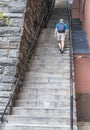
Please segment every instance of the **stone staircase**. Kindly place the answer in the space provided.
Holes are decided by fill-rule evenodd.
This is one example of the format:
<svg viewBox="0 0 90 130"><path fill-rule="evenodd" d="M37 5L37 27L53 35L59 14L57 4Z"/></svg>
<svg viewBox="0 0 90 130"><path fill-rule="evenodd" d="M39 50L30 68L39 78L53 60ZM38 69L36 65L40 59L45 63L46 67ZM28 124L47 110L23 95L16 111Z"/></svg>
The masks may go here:
<svg viewBox="0 0 90 130"><path fill-rule="evenodd" d="M15 106L13 106L11 114L7 116L7 122L5 125L5 130L57 130L70 130L70 66L69 45L69 39L67 35L65 46L65 49L63 54L60 53L56 39L54 37L54 28L56 23L60 18L61 17L65 19L68 23L68 13L66 8L67 6L67 0L56 0L55 8L47 25L47 28L43 29L39 38L38 44L34 54L30 62L29 68L27 72L25 77L26 77L22 87L20 88L20 92L18 95ZM76 105L74 100L74 120L74 130L77 130ZM74 95L75 97L75 92Z"/></svg>

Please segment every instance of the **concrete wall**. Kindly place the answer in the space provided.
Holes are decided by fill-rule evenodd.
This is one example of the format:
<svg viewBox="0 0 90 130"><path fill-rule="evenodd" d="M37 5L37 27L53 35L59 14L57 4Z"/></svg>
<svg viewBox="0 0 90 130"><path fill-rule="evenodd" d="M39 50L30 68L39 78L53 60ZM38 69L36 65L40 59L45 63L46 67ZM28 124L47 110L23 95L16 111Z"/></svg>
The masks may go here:
<svg viewBox="0 0 90 130"><path fill-rule="evenodd" d="M81 55L77 54L75 55L74 53L74 65L75 81L76 98L77 106L77 112L78 128L80 130L90 130L90 58L87 56L90 56L90 54L79 54ZM90 0L74 0L72 7L72 18L80 18L80 19L82 23L82 30L83 28L87 35L88 44L90 48ZM79 56L84 56L80 58Z"/></svg>
<svg viewBox="0 0 90 130"><path fill-rule="evenodd" d="M88 58L88 55L81 55L84 57L79 58L78 59L79 55L73 55L75 56L74 61L75 75L75 79L76 93L90 93L90 58Z"/></svg>
<svg viewBox="0 0 90 130"><path fill-rule="evenodd" d="M88 126L89 125L85 124L85 122L90 122L90 58L87 57L90 55L80 55L76 54L78 55L74 55L74 66L75 82L76 97L77 107L77 118L78 122L84 122L84 125L86 125L85 127L87 128L87 126L90 130L90 125ZM83 126L83 123L79 123L79 130L82 130ZM83 57L78 57L81 56Z"/></svg>
<svg viewBox="0 0 90 130"><path fill-rule="evenodd" d="M79 18L80 17L79 6L79 0L74 0L72 6L72 18Z"/></svg>
<svg viewBox="0 0 90 130"><path fill-rule="evenodd" d="M87 34L87 35L89 46L90 48L90 0L86 0L84 13L85 15L83 20L84 24L84 28Z"/></svg>
<svg viewBox="0 0 90 130"><path fill-rule="evenodd" d="M87 34L87 37L89 46L90 48L90 17L89 16L90 12L89 14L90 10L90 0L74 0L72 6L72 18L80 18L80 19L82 22L83 28Z"/></svg>

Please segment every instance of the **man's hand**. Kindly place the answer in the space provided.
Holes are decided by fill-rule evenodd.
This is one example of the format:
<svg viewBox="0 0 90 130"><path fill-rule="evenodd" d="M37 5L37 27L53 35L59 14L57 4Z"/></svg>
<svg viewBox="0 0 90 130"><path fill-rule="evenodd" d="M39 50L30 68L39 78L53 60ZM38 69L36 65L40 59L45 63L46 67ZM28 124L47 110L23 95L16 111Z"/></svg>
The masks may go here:
<svg viewBox="0 0 90 130"><path fill-rule="evenodd" d="M53 36L56 37L56 34Z"/></svg>

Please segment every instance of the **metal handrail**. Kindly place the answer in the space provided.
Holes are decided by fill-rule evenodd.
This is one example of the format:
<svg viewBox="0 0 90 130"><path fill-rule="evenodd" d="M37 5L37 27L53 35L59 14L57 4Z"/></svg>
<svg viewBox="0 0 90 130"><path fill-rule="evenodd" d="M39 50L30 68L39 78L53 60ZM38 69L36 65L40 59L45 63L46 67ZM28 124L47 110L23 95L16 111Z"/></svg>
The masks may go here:
<svg viewBox="0 0 90 130"><path fill-rule="evenodd" d="M69 4L68 7L69 21L69 35L70 49L70 130L73 130L73 53L72 40L72 35L71 22L71 4Z"/></svg>
<svg viewBox="0 0 90 130"><path fill-rule="evenodd" d="M16 83L11 86L14 86L13 92L12 93L6 106L6 108L5 108L3 113L2 114L1 118L1 122L5 121L3 119L7 109L10 105L10 104L13 99L15 95L15 91L19 88L18 86L18 82L20 79L21 78L19 74L19 77L16 82ZM38 27L35 37L35 40L37 40L40 29L43 22L44 18L46 18L46 23L48 19L54 5L55 1L56 0L51 0L52 2L50 9L48 13L49 14L43 15L43 16ZM32 46L31 49L32 51Z"/></svg>

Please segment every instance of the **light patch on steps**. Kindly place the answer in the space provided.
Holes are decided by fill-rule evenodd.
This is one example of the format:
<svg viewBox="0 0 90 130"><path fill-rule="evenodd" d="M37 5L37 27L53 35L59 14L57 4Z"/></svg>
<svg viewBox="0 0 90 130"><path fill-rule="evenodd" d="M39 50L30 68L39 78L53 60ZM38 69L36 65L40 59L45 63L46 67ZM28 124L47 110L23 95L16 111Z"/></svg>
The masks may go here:
<svg viewBox="0 0 90 130"><path fill-rule="evenodd" d="M50 103L46 101L44 101L44 107L47 108L48 108L48 107Z"/></svg>

